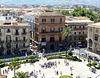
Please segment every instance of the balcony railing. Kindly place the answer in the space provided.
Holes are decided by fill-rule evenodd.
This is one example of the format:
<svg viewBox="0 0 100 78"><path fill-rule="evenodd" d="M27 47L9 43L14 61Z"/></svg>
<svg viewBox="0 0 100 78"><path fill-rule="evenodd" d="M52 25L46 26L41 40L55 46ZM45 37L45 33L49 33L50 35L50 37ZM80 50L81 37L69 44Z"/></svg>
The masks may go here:
<svg viewBox="0 0 100 78"><path fill-rule="evenodd" d="M12 42L12 40L6 40L6 42Z"/></svg>
<svg viewBox="0 0 100 78"><path fill-rule="evenodd" d="M19 35L19 33L15 33L15 35Z"/></svg>
<svg viewBox="0 0 100 78"><path fill-rule="evenodd" d="M28 32L23 32L22 35L26 35L27 33Z"/></svg>
<svg viewBox="0 0 100 78"><path fill-rule="evenodd" d="M61 33L61 31L51 31L47 32L41 32L38 34L49 33Z"/></svg>
<svg viewBox="0 0 100 78"><path fill-rule="evenodd" d="M23 40L13 40L13 42L21 42Z"/></svg>

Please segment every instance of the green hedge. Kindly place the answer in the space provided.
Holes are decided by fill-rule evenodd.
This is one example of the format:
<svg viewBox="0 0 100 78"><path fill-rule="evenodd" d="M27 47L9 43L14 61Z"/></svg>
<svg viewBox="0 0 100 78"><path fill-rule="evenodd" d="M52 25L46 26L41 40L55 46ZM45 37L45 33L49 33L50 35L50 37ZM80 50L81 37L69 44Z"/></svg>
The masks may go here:
<svg viewBox="0 0 100 78"><path fill-rule="evenodd" d="M73 78L73 77L66 75L62 75L64 76L60 76L59 78Z"/></svg>
<svg viewBox="0 0 100 78"><path fill-rule="evenodd" d="M20 60L19 57L15 57L13 60L15 61L19 61Z"/></svg>
<svg viewBox="0 0 100 78"><path fill-rule="evenodd" d="M93 65L90 63L90 62L86 65L90 67Z"/></svg>
<svg viewBox="0 0 100 78"><path fill-rule="evenodd" d="M7 75L0 75L2 76L6 76L6 78L7 78Z"/></svg>

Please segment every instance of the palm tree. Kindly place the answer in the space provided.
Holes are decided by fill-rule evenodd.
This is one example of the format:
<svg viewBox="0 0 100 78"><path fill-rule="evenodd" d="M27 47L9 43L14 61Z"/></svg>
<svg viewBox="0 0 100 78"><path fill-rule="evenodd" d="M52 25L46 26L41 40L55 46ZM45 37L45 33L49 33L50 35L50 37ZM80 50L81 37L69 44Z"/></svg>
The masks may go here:
<svg viewBox="0 0 100 78"><path fill-rule="evenodd" d="M25 75L28 73L24 72L18 72L17 74L18 78L28 78L28 75Z"/></svg>
<svg viewBox="0 0 100 78"><path fill-rule="evenodd" d="M20 68L20 63L16 61L12 61L9 66L10 69L13 70L14 70L14 77L15 75L15 70Z"/></svg>
<svg viewBox="0 0 100 78"><path fill-rule="evenodd" d="M68 27L67 26L63 32L62 30L62 37L67 40L66 41L67 45L69 43L68 40L69 42L69 37L73 36L72 35L72 32L70 28ZM66 52L66 57L67 55L67 50Z"/></svg>
<svg viewBox="0 0 100 78"><path fill-rule="evenodd" d="M62 37L66 39L66 41L68 41L70 36L72 36L72 32L70 28L68 27L67 26L63 32L62 30Z"/></svg>

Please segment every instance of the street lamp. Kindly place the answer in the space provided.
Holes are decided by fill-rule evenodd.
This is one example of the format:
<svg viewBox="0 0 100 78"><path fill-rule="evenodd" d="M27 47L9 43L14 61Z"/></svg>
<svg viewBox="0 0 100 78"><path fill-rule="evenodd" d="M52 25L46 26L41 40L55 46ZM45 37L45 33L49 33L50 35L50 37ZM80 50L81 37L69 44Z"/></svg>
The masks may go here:
<svg viewBox="0 0 100 78"><path fill-rule="evenodd" d="M41 48L41 43L42 39L40 37L40 50Z"/></svg>
<svg viewBox="0 0 100 78"><path fill-rule="evenodd" d="M78 47L79 51L79 60L80 58L80 47Z"/></svg>

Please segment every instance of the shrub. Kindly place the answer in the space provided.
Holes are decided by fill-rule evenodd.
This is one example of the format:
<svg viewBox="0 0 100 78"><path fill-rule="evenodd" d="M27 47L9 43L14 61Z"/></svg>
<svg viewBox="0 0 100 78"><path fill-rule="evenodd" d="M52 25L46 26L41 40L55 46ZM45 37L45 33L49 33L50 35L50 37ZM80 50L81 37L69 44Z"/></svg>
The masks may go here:
<svg viewBox="0 0 100 78"><path fill-rule="evenodd" d="M1 64L4 62L1 58L0 63Z"/></svg>
<svg viewBox="0 0 100 78"><path fill-rule="evenodd" d="M68 55L71 56L74 54L71 52L69 52Z"/></svg>
<svg viewBox="0 0 100 78"><path fill-rule="evenodd" d="M7 78L7 75L0 75L2 76L6 76L6 78Z"/></svg>
<svg viewBox="0 0 100 78"><path fill-rule="evenodd" d="M34 59L34 55L31 55L27 58L31 59Z"/></svg>
<svg viewBox="0 0 100 78"><path fill-rule="evenodd" d="M26 63L27 62L30 60L26 59Z"/></svg>
<svg viewBox="0 0 100 78"><path fill-rule="evenodd" d="M95 60L92 64L92 66L98 65L97 64L97 62Z"/></svg>
<svg viewBox="0 0 100 78"><path fill-rule="evenodd" d="M60 52L57 53L59 56L60 57L62 53Z"/></svg>
<svg viewBox="0 0 100 78"><path fill-rule="evenodd" d="M14 60L15 61L19 61L20 60L19 57L15 57Z"/></svg>
<svg viewBox="0 0 100 78"><path fill-rule="evenodd" d="M73 60L76 61L78 59L77 56L73 56Z"/></svg>
<svg viewBox="0 0 100 78"><path fill-rule="evenodd" d="M39 61L39 59L35 59L35 63L37 61Z"/></svg>
<svg viewBox="0 0 100 78"><path fill-rule="evenodd" d="M80 59L75 59L79 62L82 62L82 60Z"/></svg>
<svg viewBox="0 0 100 78"><path fill-rule="evenodd" d="M86 65L90 67L93 65L90 63L90 62Z"/></svg>

